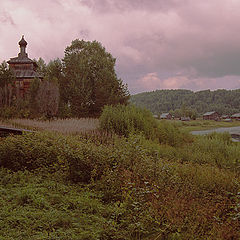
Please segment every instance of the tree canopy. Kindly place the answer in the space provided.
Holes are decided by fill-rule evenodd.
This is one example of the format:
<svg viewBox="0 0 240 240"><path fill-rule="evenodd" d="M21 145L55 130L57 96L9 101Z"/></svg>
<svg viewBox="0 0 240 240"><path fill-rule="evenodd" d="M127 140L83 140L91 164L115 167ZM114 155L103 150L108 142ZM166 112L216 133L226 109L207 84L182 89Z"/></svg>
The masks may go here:
<svg viewBox="0 0 240 240"><path fill-rule="evenodd" d="M127 88L117 76L115 70L115 65L116 59L111 56L99 42L95 41L92 42L76 39L65 50L65 55L63 61L63 77L60 82L60 92L62 101L70 106L72 114L75 116L95 116L99 115L104 105L126 104L129 98L129 94Z"/></svg>
<svg viewBox="0 0 240 240"><path fill-rule="evenodd" d="M154 114L158 114L164 112L175 111L174 114L176 116L178 111L183 112L184 108L187 110L191 110L200 114L210 111L216 111L220 114L232 114L240 111L240 89L234 90L228 90L223 89L214 91L206 90L195 92L188 90L158 90L150 92L146 92L134 95L131 98L131 102L138 106L144 107L148 109L154 113Z"/></svg>

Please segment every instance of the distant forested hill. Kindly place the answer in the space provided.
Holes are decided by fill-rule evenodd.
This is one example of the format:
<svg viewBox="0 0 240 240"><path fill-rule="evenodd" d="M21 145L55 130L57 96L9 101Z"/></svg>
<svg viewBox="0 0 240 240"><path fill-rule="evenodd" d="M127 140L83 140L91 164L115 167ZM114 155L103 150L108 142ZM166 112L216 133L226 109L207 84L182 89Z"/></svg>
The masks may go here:
<svg viewBox="0 0 240 240"><path fill-rule="evenodd" d="M138 94L131 96L131 102L137 106L144 107L150 110L154 114L158 114L164 112L168 112L171 110L175 111L182 108L194 110L199 114L209 111L216 111L222 114L231 114L235 113L240 112L240 89L235 90L219 90L213 91L207 90L195 92L188 90L158 90L150 92L146 92Z"/></svg>

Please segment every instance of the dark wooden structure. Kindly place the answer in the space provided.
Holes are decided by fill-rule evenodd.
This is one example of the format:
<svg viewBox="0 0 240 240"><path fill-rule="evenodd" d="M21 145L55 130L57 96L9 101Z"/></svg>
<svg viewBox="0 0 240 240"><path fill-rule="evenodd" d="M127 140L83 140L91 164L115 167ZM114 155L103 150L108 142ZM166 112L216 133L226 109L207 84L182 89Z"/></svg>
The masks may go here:
<svg viewBox="0 0 240 240"><path fill-rule="evenodd" d="M240 113L235 113L237 114L233 114L231 117L231 119L240 120Z"/></svg>
<svg viewBox="0 0 240 240"><path fill-rule="evenodd" d="M221 119L229 119L230 118L229 115L223 115L222 114Z"/></svg>
<svg viewBox="0 0 240 240"><path fill-rule="evenodd" d="M203 115L203 119L206 120L216 120L216 121L220 119L219 114L217 112L213 111L211 112L207 112L204 114Z"/></svg>
<svg viewBox="0 0 240 240"><path fill-rule="evenodd" d="M183 121L190 121L191 120L190 117L180 117L180 120Z"/></svg>
<svg viewBox="0 0 240 240"><path fill-rule="evenodd" d="M168 119L168 120L172 119L172 115L169 113L163 113L160 115L160 119Z"/></svg>
<svg viewBox="0 0 240 240"><path fill-rule="evenodd" d="M31 80L32 82L34 78L38 78L42 79L42 75L41 77L36 71L38 66L36 62L28 58L28 54L26 53L26 49L27 43L24 38L24 36L21 37L23 38L19 41L20 51L20 52L17 57L13 58L9 58L11 59L7 62L9 64L9 68L13 71L14 74L16 79L15 84L17 90L20 97L23 97L25 93L26 93L30 86Z"/></svg>

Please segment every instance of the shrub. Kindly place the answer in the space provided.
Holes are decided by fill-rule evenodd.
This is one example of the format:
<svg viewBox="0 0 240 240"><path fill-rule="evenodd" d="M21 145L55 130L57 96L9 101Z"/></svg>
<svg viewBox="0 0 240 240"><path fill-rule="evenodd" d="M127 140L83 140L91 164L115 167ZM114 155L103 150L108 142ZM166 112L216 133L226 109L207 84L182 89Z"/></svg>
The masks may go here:
<svg viewBox="0 0 240 240"><path fill-rule="evenodd" d="M125 106L123 105L119 105L117 106L105 106L102 114L100 117L100 128L107 131L113 132L119 135L124 135L122 136L128 137L131 133L136 134L142 134L148 139L154 140L160 143L168 144L173 146L180 145L184 143L192 140L190 134L184 133L179 130L173 125L165 121L160 122L154 118L150 111L144 109L138 108L132 105Z"/></svg>
<svg viewBox="0 0 240 240"><path fill-rule="evenodd" d="M124 106L126 105L118 105L116 106L105 106L102 114L100 117L100 128L123 136L128 137L130 133L134 132L135 133L142 133L148 138L154 138L154 131L157 127L157 123L150 112L145 109L138 108L132 105Z"/></svg>
<svg viewBox="0 0 240 240"><path fill-rule="evenodd" d="M94 170L96 173L93 178L99 178L104 170L106 165L109 164L106 156L110 156L110 149L103 146L98 147L92 143L83 141L79 141L77 137L68 137L60 135L48 133L35 133L29 134L30 133L18 136L10 136L1 140L0 151L0 166L7 168L14 171L27 169L28 170L33 170L43 168L50 172L59 171L63 172L67 178L75 182L90 182L92 176L91 172Z"/></svg>
<svg viewBox="0 0 240 240"><path fill-rule="evenodd" d="M13 107L5 106L6 107L1 107L0 112L0 117L4 119L8 119L12 118L17 115L18 115L18 114L17 110Z"/></svg>

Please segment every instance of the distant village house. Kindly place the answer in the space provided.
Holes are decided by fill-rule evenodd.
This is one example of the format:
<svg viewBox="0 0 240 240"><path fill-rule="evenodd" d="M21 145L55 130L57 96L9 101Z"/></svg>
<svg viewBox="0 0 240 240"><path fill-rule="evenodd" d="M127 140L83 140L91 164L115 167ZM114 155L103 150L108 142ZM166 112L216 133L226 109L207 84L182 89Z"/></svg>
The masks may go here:
<svg viewBox="0 0 240 240"><path fill-rule="evenodd" d="M160 119L168 119L168 120L172 119L172 115L169 113L163 113L160 115Z"/></svg>
<svg viewBox="0 0 240 240"><path fill-rule="evenodd" d="M240 120L240 113L235 113L237 114L233 114L231 117L231 119Z"/></svg>
<svg viewBox="0 0 240 240"><path fill-rule="evenodd" d="M26 53L26 49L27 43L24 38L24 36L21 37L23 38L19 41L20 51L20 52L17 57L13 58L9 58L11 59L7 62L9 65L9 67L13 72L15 76L16 80L15 85L17 90L17 94L21 97L23 97L29 88L30 87L30 83L32 82L34 78L43 78L36 71L38 67L37 63L29 58L28 59L28 54Z"/></svg>
<svg viewBox="0 0 240 240"><path fill-rule="evenodd" d="M203 113L203 119L206 120L219 120L219 118L220 118L218 113L214 111L210 112L206 112L204 115Z"/></svg>
<svg viewBox="0 0 240 240"><path fill-rule="evenodd" d="M229 115L223 115L222 114L221 119L229 119Z"/></svg>
<svg viewBox="0 0 240 240"><path fill-rule="evenodd" d="M180 120L183 121L190 121L191 120L190 117L181 117Z"/></svg>

